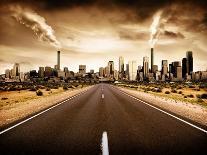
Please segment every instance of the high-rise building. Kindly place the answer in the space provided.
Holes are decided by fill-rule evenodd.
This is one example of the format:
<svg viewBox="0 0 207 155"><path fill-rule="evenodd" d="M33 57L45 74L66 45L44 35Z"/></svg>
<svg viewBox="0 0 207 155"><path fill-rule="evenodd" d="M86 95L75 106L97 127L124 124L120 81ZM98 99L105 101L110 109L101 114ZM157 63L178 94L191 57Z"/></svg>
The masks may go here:
<svg viewBox="0 0 207 155"><path fill-rule="evenodd" d="M154 62L154 50L155 49L151 48L151 73L153 68Z"/></svg>
<svg viewBox="0 0 207 155"><path fill-rule="evenodd" d="M19 76L20 72L20 67L19 63L15 63L13 67L13 77L15 78Z"/></svg>
<svg viewBox="0 0 207 155"><path fill-rule="evenodd" d="M91 74L94 74L94 70L92 68L90 71Z"/></svg>
<svg viewBox="0 0 207 155"><path fill-rule="evenodd" d="M140 64L138 67L138 72L142 72L142 66Z"/></svg>
<svg viewBox="0 0 207 155"><path fill-rule="evenodd" d="M68 67L64 67L64 71L65 73L69 73L69 71Z"/></svg>
<svg viewBox="0 0 207 155"><path fill-rule="evenodd" d="M105 68L101 67L99 69L99 75L100 77L104 77L104 69Z"/></svg>
<svg viewBox="0 0 207 155"><path fill-rule="evenodd" d="M47 66L45 68L45 77L49 77L53 75L53 72L51 67Z"/></svg>
<svg viewBox="0 0 207 155"><path fill-rule="evenodd" d="M44 67L39 67L38 74L39 79L40 78L44 78Z"/></svg>
<svg viewBox="0 0 207 155"><path fill-rule="evenodd" d="M153 65L152 68L152 73L156 74L156 73L158 70L158 65Z"/></svg>
<svg viewBox="0 0 207 155"><path fill-rule="evenodd" d="M144 58L143 56L143 70L144 78L146 78L149 72L149 57L145 56Z"/></svg>
<svg viewBox="0 0 207 155"><path fill-rule="evenodd" d="M126 69L125 73L126 79L129 79L129 64L126 64Z"/></svg>
<svg viewBox="0 0 207 155"><path fill-rule="evenodd" d="M119 58L119 71L120 73L124 73L124 59L121 55Z"/></svg>
<svg viewBox="0 0 207 155"><path fill-rule="evenodd" d="M86 74L86 65L79 65L79 73L82 74Z"/></svg>
<svg viewBox="0 0 207 155"><path fill-rule="evenodd" d="M114 79L117 80L118 80L118 71L116 70L114 70Z"/></svg>
<svg viewBox="0 0 207 155"><path fill-rule="evenodd" d="M109 66L106 66L104 70L104 75L105 77L109 77L110 75L110 71Z"/></svg>
<svg viewBox="0 0 207 155"><path fill-rule="evenodd" d="M182 67L181 66L177 66L176 69L176 77L178 81L182 81Z"/></svg>
<svg viewBox="0 0 207 155"><path fill-rule="evenodd" d="M5 72L5 78L10 78L11 72L9 69L6 69Z"/></svg>
<svg viewBox="0 0 207 155"><path fill-rule="evenodd" d="M128 65L129 63L129 80L134 81L136 80L137 76L137 62L135 61L129 61Z"/></svg>
<svg viewBox="0 0 207 155"><path fill-rule="evenodd" d="M114 73L114 62L113 61L109 61L108 63L109 69L110 76L111 75L115 74Z"/></svg>
<svg viewBox="0 0 207 155"><path fill-rule="evenodd" d="M193 52L192 51L188 51L186 52L187 66L187 72L189 75L192 74L193 70Z"/></svg>
<svg viewBox="0 0 207 155"><path fill-rule="evenodd" d="M60 51L57 51L57 70L60 70Z"/></svg>
<svg viewBox="0 0 207 155"><path fill-rule="evenodd" d="M187 73L187 58L183 58L182 61L182 77L185 78Z"/></svg>
<svg viewBox="0 0 207 155"><path fill-rule="evenodd" d="M168 61L166 60L162 60L162 75L167 75L168 71Z"/></svg>
<svg viewBox="0 0 207 155"><path fill-rule="evenodd" d="M173 63L172 61L171 72L175 78L176 76L177 78L177 69L176 68L180 66L181 66L181 62L179 61L174 61Z"/></svg>

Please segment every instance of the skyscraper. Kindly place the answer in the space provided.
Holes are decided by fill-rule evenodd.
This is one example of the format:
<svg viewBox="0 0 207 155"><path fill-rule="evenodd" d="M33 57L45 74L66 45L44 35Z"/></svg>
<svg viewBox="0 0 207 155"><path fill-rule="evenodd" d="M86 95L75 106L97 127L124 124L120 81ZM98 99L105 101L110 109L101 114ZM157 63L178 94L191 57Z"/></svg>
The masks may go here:
<svg viewBox="0 0 207 155"><path fill-rule="evenodd" d="M15 77L19 76L20 72L20 67L19 63L15 63L13 67L13 77L17 78Z"/></svg>
<svg viewBox="0 0 207 155"><path fill-rule="evenodd" d="M128 65L129 63L129 80L134 81L136 80L137 74L137 62L135 61L129 61Z"/></svg>
<svg viewBox="0 0 207 155"><path fill-rule="evenodd" d="M187 72L189 75L192 74L193 70L193 52L191 51L187 51L186 53L187 67Z"/></svg>
<svg viewBox="0 0 207 155"><path fill-rule="evenodd" d="M148 75L149 71L149 57L145 57L147 56L143 57L143 69L144 77L145 79Z"/></svg>
<svg viewBox="0 0 207 155"><path fill-rule="evenodd" d="M57 70L60 70L60 51L57 51Z"/></svg>
<svg viewBox="0 0 207 155"><path fill-rule="evenodd" d="M104 77L104 69L105 68L101 67L99 69L99 75L100 77Z"/></svg>
<svg viewBox="0 0 207 155"><path fill-rule="evenodd" d="M183 58L182 61L182 77L185 78L187 73L187 58Z"/></svg>
<svg viewBox="0 0 207 155"><path fill-rule="evenodd" d="M86 65L79 65L79 73L81 74L85 74L86 72Z"/></svg>
<svg viewBox="0 0 207 155"><path fill-rule="evenodd" d="M166 60L162 60L162 73L163 75L167 75L168 71L168 61Z"/></svg>
<svg viewBox="0 0 207 155"><path fill-rule="evenodd" d="M114 62L113 61L109 61L108 64L109 70L109 74L112 75L114 74Z"/></svg>
<svg viewBox="0 0 207 155"><path fill-rule="evenodd" d="M124 73L124 59L121 55L119 58L119 71L120 73Z"/></svg>
<svg viewBox="0 0 207 155"><path fill-rule="evenodd" d="M156 73L158 70L158 65L153 65L152 68L152 73L156 74Z"/></svg>
<svg viewBox="0 0 207 155"><path fill-rule="evenodd" d="M174 61L173 63L172 61L171 72L172 70L171 74L172 73L174 77L177 77L177 67L180 67L181 66L181 62L179 61Z"/></svg>
<svg viewBox="0 0 207 155"><path fill-rule="evenodd" d="M176 77L178 81L182 81L182 67L181 66L177 66L176 69Z"/></svg>
<svg viewBox="0 0 207 155"><path fill-rule="evenodd" d="M109 77L110 75L110 71L109 66L106 66L104 69L104 75L105 77Z"/></svg>
<svg viewBox="0 0 207 155"><path fill-rule="evenodd" d="M39 67L38 73L38 77L43 78L44 76L44 67Z"/></svg>
<svg viewBox="0 0 207 155"><path fill-rule="evenodd" d="M69 73L69 71L68 67L64 67L64 71L65 73Z"/></svg>
<svg viewBox="0 0 207 155"><path fill-rule="evenodd" d="M154 62L154 50L155 49L151 48L151 73L153 68Z"/></svg>

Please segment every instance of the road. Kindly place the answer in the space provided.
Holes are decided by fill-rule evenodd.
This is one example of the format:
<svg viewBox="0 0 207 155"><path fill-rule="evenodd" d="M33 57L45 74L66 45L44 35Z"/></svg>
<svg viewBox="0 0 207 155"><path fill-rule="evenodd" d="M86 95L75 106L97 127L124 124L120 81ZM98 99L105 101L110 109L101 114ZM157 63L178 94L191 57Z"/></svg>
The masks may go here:
<svg viewBox="0 0 207 155"><path fill-rule="evenodd" d="M207 154L207 134L193 127L159 111L122 93L116 87L106 84L98 84L93 87L84 93L22 124L0 135L0 153L3 155L26 155L39 154L37 155L56 154L62 155L64 154L71 155L84 154L97 155L102 154L101 145L103 139L108 140L108 146L104 147L108 149L110 155L121 155L127 154L129 155L138 154L142 155L147 154L153 155L154 154L189 154L187 155L196 154Z"/></svg>

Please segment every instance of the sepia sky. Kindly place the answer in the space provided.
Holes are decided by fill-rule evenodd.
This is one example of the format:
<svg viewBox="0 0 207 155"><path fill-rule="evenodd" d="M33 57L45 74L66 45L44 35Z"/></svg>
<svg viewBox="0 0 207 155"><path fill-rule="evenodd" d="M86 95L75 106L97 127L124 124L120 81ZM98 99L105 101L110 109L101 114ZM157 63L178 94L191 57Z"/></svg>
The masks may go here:
<svg viewBox="0 0 207 155"><path fill-rule="evenodd" d="M56 51L61 50L61 67L67 66L71 70L78 71L78 64L87 64L87 72L91 69L98 71L98 67L105 67L110 59L115 62L115 68L118 69L118 57L123 55L126 64L130 60L137 60L138 64L142 66L142 60L144 56L150 56L150 51L151 45L149 41L152 36L152 23L159 16L159 23L154 27L156 31L155 37L156 41L154 46L155 56L155 63L160 67L161 61L166 59L170 62L175 61L181 61L186 54L186 51L193 51L194 61L194 71L207 69L207 9L207 1L203 0L122 0L50 0L0 0L0 73L4 73L4 70L12 67L15 62L21 63L21 71L28 71L31 69L36 69L40 66L54 66L56 63Z"/></svg>

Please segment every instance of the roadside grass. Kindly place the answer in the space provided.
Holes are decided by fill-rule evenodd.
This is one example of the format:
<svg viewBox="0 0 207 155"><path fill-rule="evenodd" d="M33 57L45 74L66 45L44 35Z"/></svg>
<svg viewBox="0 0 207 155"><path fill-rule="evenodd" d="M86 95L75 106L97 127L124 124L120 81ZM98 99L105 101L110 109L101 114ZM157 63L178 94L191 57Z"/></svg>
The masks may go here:
<svg viewBox="0 0 207 155"><path fill-rule="evenodd" d="M157 87L147 86L137 86L136 88L132 87L120 86L118 87L126 88L132 90L139 91L147 93L160 97L167 99L174 100L175 102L178 101L186 103L197 104L198 104L206 108L207 108L207 99L203 99L196 97L207 92L206 91L205 89L199 89L199 91L193 87L194 88L184 88L178 87L179 89L167 87L162 88L162 92L157 92L152 90Z"/></svg>
<svg viewBox="0 0 207 155"><path fill-rule="evenodd" d="M41 89L41 88L37 90L37 91L40 90L43 94L40 96L39 97L36 93L36 91L24 90L18 91L1 91L0 94L0 110L10 109L11 108L17 106L26 102L26 101L41 98L43 98L47 96L50 96L62 93L66 91L73 91L73 90L87 87L87 85L81 85L83 86L78 86L73 88L63 89L63 87L58 87L58 89L54 88L56 89L46 87Z"/></svg>

